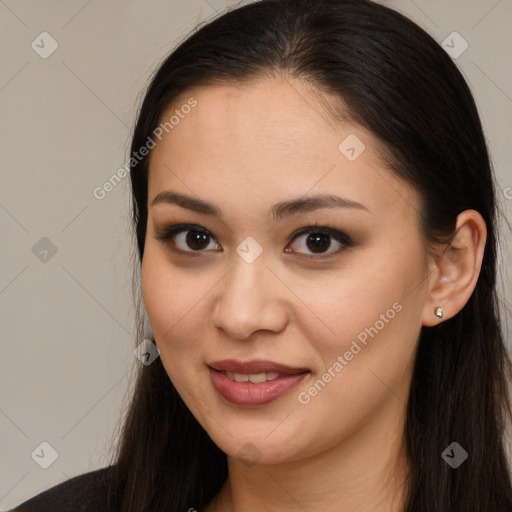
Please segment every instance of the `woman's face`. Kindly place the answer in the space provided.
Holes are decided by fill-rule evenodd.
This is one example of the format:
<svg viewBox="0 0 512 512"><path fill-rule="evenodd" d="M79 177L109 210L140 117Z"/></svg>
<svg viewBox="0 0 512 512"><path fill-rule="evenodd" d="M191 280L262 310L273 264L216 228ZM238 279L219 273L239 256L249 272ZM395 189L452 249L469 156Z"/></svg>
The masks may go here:
<svg viewBox="0 0 512 512"><path fill-rule="evenodd" d="M428 259L418 222L419 199L414 190L385 168L372 134L352 124L334 123L316 94L295 80L262 79L243 86L220 85L195 89L175 102L162 121L177 116L160 135L151 156L148 189L148 221L142 269L143 298L164 368L186 404L214 441L228 456L252 462L278 463L314 456L333 448L370 439L388 442L390 432L401 432L417 343L427 300ZM208 214L206 206L193 209L165 199L164 191L211 204L216 212ZM170 225L189 224L166 240L157 239ZM317 201L320 196L337 196L338 200ZM307 233L294 232L313 224ZM228 360L222 374L219 362ZM258 360L261 365L243 366Z"/></svg>

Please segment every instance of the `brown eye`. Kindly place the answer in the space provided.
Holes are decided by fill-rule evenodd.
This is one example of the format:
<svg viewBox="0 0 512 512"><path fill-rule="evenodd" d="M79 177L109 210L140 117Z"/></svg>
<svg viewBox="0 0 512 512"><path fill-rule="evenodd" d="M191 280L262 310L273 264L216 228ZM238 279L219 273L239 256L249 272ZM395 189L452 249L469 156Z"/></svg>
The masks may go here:
<svg viewBox="0 0 512 512"><path fill-rule="evenodd" d="M307 248L315 253L318 252L323 252L331 247L330 235L322 233L309 233L305 241L305 244Z"/></svg>
<svg viewBox="0 0 512 512"><path fill-rule="evenodd" d="M171 246L173 250L183 253L194 253L205 252L205 250L210 244L210 239L212 238L208 231L193 225L180 224L165 228L164 230L156 230L156 238L160 241L167 243ZM216 244L214 244L213 248L215 250Z"/></svg>
<svg viewBox="0 0 512 512"><path fill-rule="evenodd" d="M302 254L309 251L313 254L320 254L320 258L325 257L329 257L342 251L345 248L350 247L354 244L349 237L336 229L325 226L320 227L315 225L303 228L294 234L292 242L304 235L308 235L297 245L300 249L286 252L296 252ZM338 247L338 250L332 251L326 256L322 256L333 246L332 239L334 239ZM309 256L313 258L314 256Z"/></svg>
<svg viewBox="0 0 512 512"><path fill-rule="evenodd" d="M205 233L198 231L190 230L182 232L186 234L186 236L180 239L190 248L195 250L199 250L203 249L208 246L208 241L209 235ZM180 232L176 238L180 238L181 234Z"/></svg>

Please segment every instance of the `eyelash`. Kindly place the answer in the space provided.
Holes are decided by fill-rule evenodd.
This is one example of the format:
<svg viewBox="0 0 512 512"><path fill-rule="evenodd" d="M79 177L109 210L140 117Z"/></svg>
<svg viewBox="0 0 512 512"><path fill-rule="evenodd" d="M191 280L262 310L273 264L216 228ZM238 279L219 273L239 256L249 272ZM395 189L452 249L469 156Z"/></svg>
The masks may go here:
<svg viewBox="0 0 512 512"><path fill-rule="evenodd" d="M330 236L338 242L342 244L342 248L326 256L317 255L315 256L306 256L305 259L326 259L336 255L348 248L354 245L351 239L344 233L328 225L318 226L318 224L310 224L296 231L291 235L288 243L293 242L295 239L304 234L322 234ZM173 239L175 235L183 231L195 231L209 236L215 239L209 231L197 225L189 224L177 224L164 227L163 229L155 229L155 236L158 241L168 244L173 252L192 257L196 257L201 256L200 252L205 252L204 250L196 251L184 251L175 247Z"/></svg>

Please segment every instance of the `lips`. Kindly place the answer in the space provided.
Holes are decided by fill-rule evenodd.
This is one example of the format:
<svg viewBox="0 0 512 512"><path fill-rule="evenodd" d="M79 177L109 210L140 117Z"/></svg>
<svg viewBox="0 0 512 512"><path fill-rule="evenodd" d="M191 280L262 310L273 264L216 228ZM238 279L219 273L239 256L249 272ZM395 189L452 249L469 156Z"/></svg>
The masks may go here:
<svg viewBox="0 0 512 512"><path fill-rule="evenodd" d="M280 363L263 360L256 360L244 362L233 360L214 361L208 365L211 376L212 383L219 394L230 403L240 406L259 406L267 404L287 394L308 376L310 372L308 368L292 367Z"/></svg>

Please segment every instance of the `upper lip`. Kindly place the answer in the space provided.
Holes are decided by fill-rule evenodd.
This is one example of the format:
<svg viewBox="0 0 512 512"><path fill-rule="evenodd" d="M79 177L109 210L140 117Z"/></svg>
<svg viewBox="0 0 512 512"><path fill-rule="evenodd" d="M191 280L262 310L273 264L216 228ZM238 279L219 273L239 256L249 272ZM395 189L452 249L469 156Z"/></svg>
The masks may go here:
<svg viewBox="0 0 512 512"><path fill-rule="evenodd" d="M229 371L234 373L249 374L254 374L270 372L275 372L281 374L297 374L309 371L309 369L305 368L290 367L286 365L271 361L265 360L240 361L232 359L226 359L209 363L210 367L216 370L223 371Z"/></svg>

